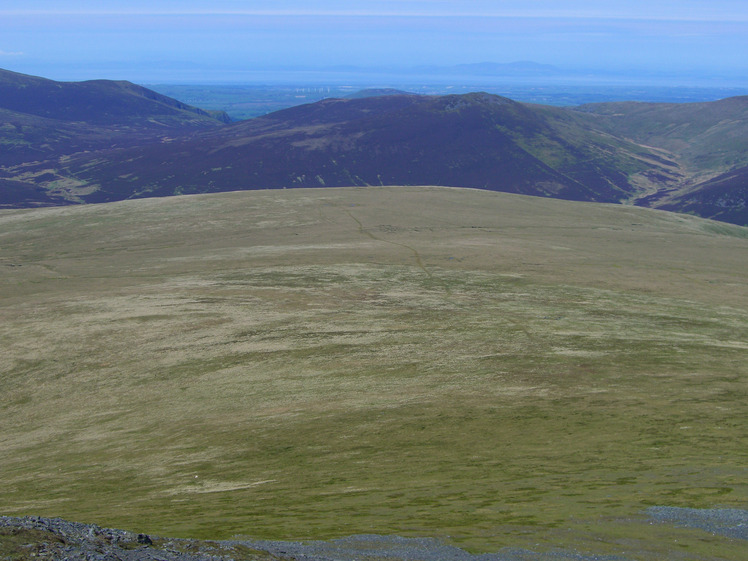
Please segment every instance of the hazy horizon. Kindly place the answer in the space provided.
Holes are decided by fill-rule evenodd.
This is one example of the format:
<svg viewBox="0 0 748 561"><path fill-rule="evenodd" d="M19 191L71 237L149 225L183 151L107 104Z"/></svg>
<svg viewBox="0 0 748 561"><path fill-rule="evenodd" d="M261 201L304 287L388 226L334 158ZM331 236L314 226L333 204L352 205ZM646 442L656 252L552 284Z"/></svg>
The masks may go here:
<svg viewBox="0 0 748 561"><path fill-rule="evenodd" d="M630 82L663 85L748 86L748 4L741 0L718 0L707 4L693 0L670 1L615 0L602 6L589 0L553 1L442 1L437 0L363 1L320 0L314 3L298 0L254 1L230 0L130 0L57 2L50 0L28 0L21 9L0 1L4 30L0 40L0 67L18 72L41 75L58 80L125 79L137 82L228 83L313 80L349 80L358 74L385 81L399 75L417 75L419 66L448 67L462 64L531 62L556 68L505 79L565 80L574 83L601 83ZM463 76L454 72L435 72L455 80Z"/></svg>

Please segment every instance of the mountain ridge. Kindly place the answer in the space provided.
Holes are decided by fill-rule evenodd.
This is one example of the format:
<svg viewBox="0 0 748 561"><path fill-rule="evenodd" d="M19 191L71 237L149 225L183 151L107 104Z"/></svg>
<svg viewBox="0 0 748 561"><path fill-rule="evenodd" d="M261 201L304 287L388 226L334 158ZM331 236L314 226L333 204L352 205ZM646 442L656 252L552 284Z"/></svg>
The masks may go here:
<svg viewBox="0 0 748 561"><path fill-rule="evenodd" d="M54 169L59 158L66 158L75 153L108 150L121 147L160 141L166 137L187 134L202 129L220 126L228 119L221 115L214 117L204 111L126 81L95 80L83 82L59 82L0 69L0 178L13 179L29 184L30 191L39 187L33 176L26 175L25 166L37 162L46 162L48 168ZM9 174L7 168L20 165L21 173ZM50 204L65 203L51 197ZM6 203L9 198L5 193L1 201Z"/></svg>
<svg viewBox="0 0 748 561"><path fill-rule="evenodd" d="M523 103L484 92L457 95L427 96L388 91L297 106L235 124L128 82L93 81L67 84L1 71L0 92L16 92L0 96L0 143L7 148L0 156L0 179L13 188L0 191L0 205L7 207L115 201L128 198L247 189L383 185L439 185L468 187L574 200L626 203L691 213L748 225L748 202L742 168L748 166L748 95L697 104L612 102L565 108ZM23 101L18 91L31 88L40 93ZM111 99L123 100L110 111ZM30 195L23 196L22 184L27 184Z"/></svg>
<svg viewBox="0 0 748 561"><path fill-rule="evenodd" d="M565 134L561 123L534 107L499 96L478 92L470 94L439 96L394 95L356 99L328 99L312 104L302 105L160 145L123 150L117 157L103 162L89 155L65 164L66 172L87 184L99 184L98 179L124 176L122 162L137 162L138 176L148 187L148 193L160 195L221 190L221 184L248 188L271 188L423 184L468 187L577 200L620 202L630 197L634 189L619 168L628 168L639 171L671 165L667 162L644 165L641 158L642 148L628 141L610 139L591 130L575 129L576 136ZM124 181L110 180L107 187L93 196L97 202L120 199L129 187ZM158 164L165 161L175 162L167 175Z"/></svg>
<svg viewBox="0 0 748 561"><path fill-rule="evenodd" d="M128 81L92 80L77 82L60 82L0 69L0 98L3 108L11 111L64 121L81 121L100 125L123 124L131 122L134 116L138 117L159 115L163 118L183 117L186 112L195 119L214 119L209 113Z"/></svg>

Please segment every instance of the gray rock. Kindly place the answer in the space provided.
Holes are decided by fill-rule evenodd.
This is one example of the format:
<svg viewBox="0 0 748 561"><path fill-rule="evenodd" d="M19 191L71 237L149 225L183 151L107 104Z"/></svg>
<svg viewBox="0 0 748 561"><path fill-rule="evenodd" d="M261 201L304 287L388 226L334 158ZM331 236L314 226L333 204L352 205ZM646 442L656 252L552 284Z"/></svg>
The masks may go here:
<svg viewBox="0 0 748 561"><path fill-rule="evenodd" d="M560 550L547 553L541 553L520 549L505 549L496 553L475 555L432 538L406 538L398 536L364 535L356 535L329 541L293 542L255 540L242 542L243 544L281 556L289 556L299 561L379 561L385 559L408 561L626 561L624 557L617 556L583 555L577 552Z"/></svg>
<svg viewBox="0 0 748 561"><path fill-rule="evenodd" d="M734 509L700 509L657 506L647 509L647 513L653 521L673 524L681 527L694 528L736 539L748 540L748 510Z"/></svg>
<svg viewBox="0 0 748 561"><path fill-rule="evenodd" d="M33 547L37 558L52 560L79 561L227 561L235 559L228 546L224 556L220 552L220 545L215 542L198 542L194 540L159 540L157 546L150 536L92 525L70 522L60 519L52 519L32 516L22 517L4 517L0 518L0 528L8 528L20 530L35 530L48 535L46 539L34 542ZM186 543L190 545L189 552L180 551ZM216 552L216 544L219 548Z"/></svg>

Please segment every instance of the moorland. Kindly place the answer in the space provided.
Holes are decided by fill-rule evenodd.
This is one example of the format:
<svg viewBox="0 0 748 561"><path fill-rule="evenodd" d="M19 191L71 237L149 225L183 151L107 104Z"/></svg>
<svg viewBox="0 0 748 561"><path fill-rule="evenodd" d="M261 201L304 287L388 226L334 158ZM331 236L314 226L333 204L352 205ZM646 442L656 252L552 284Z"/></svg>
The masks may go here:
<svg viewBox="0 0 748 561"><path fill-rule="evenodd" d="M651 209L550 199L467 189L422 186L256 191L135 200L105 204L0 211L1 410L0 499L5 515L47 515L159 535L220 539L238 535L283 539L331 538L363 533L432 536L479 553L517 546L540 552L558 548L637 559L743 559L745 542L700 530L652 524L645 514L647 507L746 507L746 362L748 320L745 228Z"/></svg>

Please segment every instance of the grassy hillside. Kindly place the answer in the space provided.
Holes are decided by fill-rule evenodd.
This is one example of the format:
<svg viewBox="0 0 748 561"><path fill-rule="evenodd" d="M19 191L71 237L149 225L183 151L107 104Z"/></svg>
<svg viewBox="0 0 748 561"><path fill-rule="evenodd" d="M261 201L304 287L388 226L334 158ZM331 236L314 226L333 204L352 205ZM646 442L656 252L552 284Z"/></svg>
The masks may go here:
<svg viewBox="0 0 748 561"><path fill-rule="evenodd" d="M645 209L568 202L462 189L382 188L242 192L45 209L0 211L0 380L0 464L2 513L50 515L162 535L225 538L236 534L287 539L324 538L366 533L440 537L479 552L520 545L538 551L564 546L584 553L637 554L636 559L742 559L745 544L697 530L649 524L642 511L650 505L745 508L747 501L748 229Z"/></svg>
<svg viewBox="0 0 748 561"><path fill-rule="evenodd" d="M684 164L693 171L700 173L748 164L748 139L745 133L748 126L748 96L738 96L712 102L696 103L646 103L622 102L591 104L582 106L576 109L609 118L600 120L600 126L620 135L673 152L683 159Z"/></svg>

